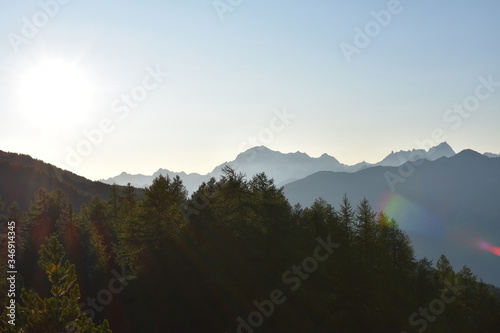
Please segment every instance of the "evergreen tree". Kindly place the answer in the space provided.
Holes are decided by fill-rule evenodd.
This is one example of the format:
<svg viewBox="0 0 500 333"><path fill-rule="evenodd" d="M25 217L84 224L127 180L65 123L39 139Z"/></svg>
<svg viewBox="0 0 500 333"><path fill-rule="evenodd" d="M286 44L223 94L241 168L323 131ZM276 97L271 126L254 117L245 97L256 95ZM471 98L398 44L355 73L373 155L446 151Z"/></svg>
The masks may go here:
<svg viewBox="0 0 500 333"><path fill-rule="evenodd" d="M17 329L26 332L110 332L106 321L98 326L78 308L79 284L84 298L98 294L98 289L109 284L109 271L117 264L125 268L123 276L115 282L127 287L99 314L96 323L107 317L115 330L123 333L146 332L251 331L244 327L237 328L241 320L257 322L261 313L263 323L254 329L264 332L375 333L415 331L408 318L428 307L438 312L443 292L452 302L446 302L444 311L428 322L427 333L497 333L500 322L500 290L478 281L467 266L455 273L448 259L443 254L434 267L429 259L415 260L410 240L394 220L382 212L376 213L364 198L354 210L345 194L337 210L328 202L319 198L309 207L291 206L279 187L262 172L249 179L227 166L220 180L212 179L199 187L189 199L180 178L158 177L140 198L130 184L121 193L113 186L108 201L94 196L89 204L77 209L69 204L65 194L60 191L48 192L42 188L38 190L27 214L12 205L7 217L27 221L27 227L20 227L20 248L19 284L27 287L21 294ZM271 307L271 292L282 291L284 302ZM13 328L6 325L4 314L0 322L0 332L12 332ZM0 255L0 272L6 272L5 259ZM48 236L55 232L62 244L54 236L38 251ZM41 256L37 270L33 269L39 251ZM4 295L6 284L2 278L0 289ZM330 243L340 243L340 248L329 247ZM75 266L64 260L64 251L70 260ZM5 240L0 239L1 248L6 248ZM132 274L135 278L134 283L127 283Z"/></svg>
<svg viewBox="0 0 500 333"><path fill-rule="evenodd" d="M35 333L43 332L48 333L73 332L104 333L112 333L106 320L100 326L95 326L90 319L85 314L81 313L78 302L80 297L79 289L76 280L75 267L67 261L63 261L65 253L62 244L58 241L56 236L52 235L48 241L47 245L42 245L40 251L40 256L39 265L45 272L51 284L50 292L51 296L47 298L40 297L36 292L32 291L23 290L21 296L21 303L18 307L18 320L15 327L16 332ZM12 330L12 325L5 324L0 331L9 332Z"/></svg>
<svg viewBox="0 0 500 333"><path fill-rule="evenodd" d="M284 231L289 225L291 207L283 192L283 188L277 188L274 183L274 179L269 179L263 172L254 176L248 184L249 186L249 191L252 193L254 206L253 208L256 212L258 221L255 222L266 230L269 229L279 231L279 230Z"/></svg>
<svg viewBox="0 0 500 333"><path fill-rule="evenodd" d="M340 221L345 239L345 243L349 246L352 244L353 236L352 234L354 229L354 217L355 215L353 209L349 200L346 193L344 195L342 201L340 205L339 214Z"/></svg>
<svg viewBox="0 0 500 333"><path fill-rule="evenodd" d="M7 212L7 220L10 221L16 221L14 222L21 224L23 220L24 222L24 217L22 212L20 209L18 204L14 200L9 206Z"/></svg>
<svg viewBox="0 0 500 333"><path fill-rule="evenodd" d="M365 197L357 207L355 218L355 233L356 237L355 241L357 245L360 258L365 274L369 272L369 266L373 266L378 265L376 255L378 251L377 244L378 231L376 226L375 219L376 214L372 209L367 199Z"/></svg>
<svg viewBox="0 0 500 333"><path fill-rule="evenodd" d="M445 289L447 283L454 283L455 279L455 273L451 264L446 256L442 254L436 263L436 284L439 290Z"/></svg>
<svg viewBox="0 0 500 333"><path fill-rule="evenodd" d="M475 325L473 318L478 307L478 304L476 304L477 278L469 267L463 266L461 270L457 273L457 277L458 283L461 287L461 291L458 297L459 300L458 305L460 306L461 310L464 328L467 328L469 332L472 332L473 328Z"/></svg>
<svg viewBox="0 0 500 333"><path fill-rule="evenodd" d="M156 251L160 250L165 239L177 235L184 224L184 220L181 209L183 204L187 199L187 192L178 176L175 177L173 181L168 177L160 176L154 180L152 185L144 190L144 197L141 202L140 213L142 236L147 245Z"/></svg>
<svg viewBox="0 0 500 333"><path fill-rule="evenodd" d="M111 187L108 204L111 212L111 216L114 218L118 218L119 206L120 202L122 199L119 194L118 186L114 183Z"/></svg>
<svg viewBox="0 0 500 333"><path fill-rule="evenodd" d="M124 210L125 214L132 212L134 210L136 203L136 195L134 187L133 188L129 182L126 187L125 187L123 191L123 195L120 199L122 205L125 209Z"/></svg>
<svg viewBox="0 0 500 333"><path fill-rule="evenodd" d="M416 262L416 268L415 279L414 286L415 284L414 297L415 299L414 306L418 306L419 304L423 304L430 299L436 296L436 288L434 276L434 270L432 261L424 257Z"/></svg>
<svg viewBox="0 0 500 333"><path fill-rule="evenodd" d="M238 173L228 165L222 168L223 174L217 185L218 189L213 197L214 201L212 205L211 210L214 216L216 224L224 231L238 238L245 233L255 233L262 234L265 232L264 227L256 218L255 212L252 202L252 196L248 183L245 179L245 175Z"/></svg>

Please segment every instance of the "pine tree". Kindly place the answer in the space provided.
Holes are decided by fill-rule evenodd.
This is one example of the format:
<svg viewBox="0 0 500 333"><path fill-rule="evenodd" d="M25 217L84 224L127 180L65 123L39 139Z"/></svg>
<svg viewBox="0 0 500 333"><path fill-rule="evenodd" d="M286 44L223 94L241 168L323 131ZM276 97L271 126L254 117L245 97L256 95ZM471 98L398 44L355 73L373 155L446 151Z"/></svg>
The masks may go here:
<svg viewBox="0 0 500 333"><path fill-rule="evenodd" d="M283 192L283 188L277 188L273 179L269 179L263 172L254 176L249 183L249 189L252 194L253 209L255 210L257 217L255 223L267 231L268 229L273 230L279 233L289 226L291 207Z"/></svg>
<svg viewBox="0 0 500 333"><path fill-rule="evenodd" d="M179 177L175 177L173 181L168 177L160 176L154 180L152 185L144 190L144 197L141 203L140 211L141 227L143 232L142 236L148 247L152 248L156 251L161 250L165 239L173 236L179 233L181 227L185 224L181 209L187 198L187 192Z"/></svg>
<svg viewBox="0 0 500 333"><path fill-rule="evenodd" d="M90 205L81 210L80 221L82 228L82 237L85 249L84 254L87 273L93 279L103 276L107 271L110 259L111 245L111 227L109 221L108 211L106 205L99 196L94 196L91 201Z"/></svg>
<svg viewBox="0 0 500 333"><path fill-rule="evenodd" d="M453 283L455 280L455 273L447 257L443 253L436 263L436 284L439 290L445 289L447 283Z"/></svg>
<svg viewBox="0 0 500 333"><path fill-rule="evenodd" d="M135 208L136 202L136 195L134 187L129 183L126 186L123 191L123 195L120 199L122 206L125 207L125 213L129 213L130 212Z"/></svg>
<svg viewBox="0 0 500 333"><path fill-rule="evenodd" d="M434 272L432 260L425 258L418 260L416 264L415 282L415 292L414 296L415 300L415 306L423 304L434 297L436 293L436 287L434 277Z"/></svg>
<svg viewBox="0 0 500 333"><path fill-rule="evenodd" d="M320 198L315 200L311 207L304 209L303 216L303 220L305 221L305 225L310 231L313 237L317 237L320 236L324 237L330 234L333 234L334 239L340 243L343 239L339 239L338 224L338 217L336 212L333 206L328 203L323 199Z"/></svg>
<svg viewBox="0 0 500 333"><path fill-rule="evenodd" d="M340 205L339 214L340 221L342 228L342 230L345 236L345 242L348 247L345 248L351 247L353 237L352 233L354 225L354 212L350 202L346 194L344 194L342 201Z"/></svg>
<svg viewBox="0 0 500 333"><path fill-rule="evenodd" d="M18 223L25 219L24 218L22 213L17 202L13 201L9 206L7 210L7 220L10 221L14 221L17 223Z"/></svg>
<svg viewBox="0 0 500 333"><path fill-rule="evenodd" d="M462 289L459 298L459 304L461 308L461 311L463 314L464 325L470 329L471 331L472 327L472 318L474 314L476 307L475 302L476 298L477 282L477 278L469 267L463 266L461 270L457 274L458 282Z"/></svg>
<svg viewBox="0 0 500 333"><path fill-rule="evenodd" d="M218 183L218 189L214 196L214 201L211 207L217 226L222 230L237 237L249 233L264 233L263 226L256 222L255 212L252 206L252 194L249 188L249 184L245 179L245 175L237 172L229 166L224 166L222 170L223 174Z"/></svg>
<svg viewBox="0 0 500 333"><path fill-rule="evenodd" d="M377 265L376 259L377 250L376 246L377 240L377 229L375 219L376 214L372 209L367 199L365 197L360 203L357 208L355 219L356 222L355 227L356 242L365 273L368 273L368 269L370 265Z"/></svg>
<svg viewBox="0 0 500 333"><path fill-rule="evenodd" d="M118 218L119 204L122 198L120 196L118 191L118 187L116 184L112 184L114 185L111 185L111 190L109 196L108 206L109 206L111 212L111 216L114 218Z"/></svg>
<svg viewBox="0 0 500 333"><path fill-rule="evenodd" d="M49 239L47 245L42 245L39 252L40 256L39 265L45 272L51 284L50 292L51 296L47 298L42 298L35 292L31 290L23 290L21 294L21 303L18 307L18 320L16 323L16 331L27 333L54 333L67 332L112 333L106 320L100 326L95 326L87 315L80 312L78 301L80 297L79 286L75 283L77 278L75 271L75 267L68 261L63 261L65 255L63 247L54 234ZM3 332L10 332L11 327L4 326Z"/></svg>

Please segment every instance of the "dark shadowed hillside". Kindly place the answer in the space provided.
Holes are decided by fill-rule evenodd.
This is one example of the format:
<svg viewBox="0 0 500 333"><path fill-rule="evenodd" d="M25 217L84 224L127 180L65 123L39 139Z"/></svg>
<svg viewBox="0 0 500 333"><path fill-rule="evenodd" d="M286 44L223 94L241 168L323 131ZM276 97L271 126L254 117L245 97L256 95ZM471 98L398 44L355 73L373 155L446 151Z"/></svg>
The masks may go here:
<svg viewBox="0 0 500 333"><path fill-rule="evenodd" d="M22 209L27 209L35 191L41 187L43 187L49 191L59 189L66 193L70 201L75 207L79 207L83 203L89 203L94 195L98 195L103 198L107 198L110 192L111 185L93 181L33 158L27 155L6 152L0 151L0 196L8 204L16 201Z"/></svg>

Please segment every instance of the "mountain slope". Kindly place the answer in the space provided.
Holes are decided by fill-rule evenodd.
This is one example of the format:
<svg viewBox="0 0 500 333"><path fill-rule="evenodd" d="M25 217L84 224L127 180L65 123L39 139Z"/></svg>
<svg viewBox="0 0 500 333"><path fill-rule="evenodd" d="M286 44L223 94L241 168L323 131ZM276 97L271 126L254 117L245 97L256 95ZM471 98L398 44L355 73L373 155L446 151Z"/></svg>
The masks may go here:
<svg viewBox="0 0 500 333"><path fill-rule="evenodd" d="M496 271L492 269L498 259L492 254L481 251L478 247L479 242L484 241L497 246L500 244L500 159L489 158L470 150L465 150L452 157L423 162L419 167L408 163L400 167L373 167L353 173L320 172L295 182L285 185L284 192L292 204L299 202L304 206L310 205L317 197L321 197L331 203L338 204L345 192L355 206L364 196L369 200L377 211L382 210L397 220L403 230L408 232L415 246L418 255L435 259L442 253L446 253L458 267L466 263L488 281L500 284L500 278ZM402 177L392 193L386 177L391 174L401 176L405 171L409 174L406 178Z"/></svg>
<svg viewBox="0 0 500 333"><path fill-rule="evenodd" d="M209 175L217 178L221 174L222 166L228 165L250 177L260 172L264 172L278 184L286 183L294 180L303 178L313 173L324 170L331 171L341 171L346 170L347 166L341 163L336 159L328 154L324 154L317 158L313 158L306 154L301 152L289 153L283 153L271 150L263 146L252 148L238 155L234 161L228 162L220 165L213 170Z"/></svg>
<svg viewBox="0 0 500 333"><path fill-rule="evenodd" d="M45 188L49 191L59 189L68 195L70 202L76 207L80 207L81 204L89 202L94 195L98 195L105 199L107 198L110 192L111 186L100 182L94 182L65 170L60 169L54 166L35 159L27 155L6 152L0 151L0 196L8 205L16 200L21 209L27 209L33 198L34 193L41 187Z"/></svg>

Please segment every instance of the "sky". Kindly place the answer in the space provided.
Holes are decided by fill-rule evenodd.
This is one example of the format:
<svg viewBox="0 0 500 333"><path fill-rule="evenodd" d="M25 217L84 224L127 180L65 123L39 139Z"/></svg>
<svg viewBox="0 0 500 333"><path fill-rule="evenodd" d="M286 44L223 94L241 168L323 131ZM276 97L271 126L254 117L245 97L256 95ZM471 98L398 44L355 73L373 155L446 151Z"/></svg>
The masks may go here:
<svg viewBox="0 0 500 333"><path fill-rule="evenodd" d="M326 153L347 164L379 161L392 151L428 148L446 140L457 152L468 148L481 152L500 153L500 37L500 1L444 0L339 1L251 0L121 1L72 0L0 1L0 150L26 154L94 180L115 176L122 172L151 174L160 168L205 174L250 147L263 145L285 153L300 151L316 157Z"/></svg>

